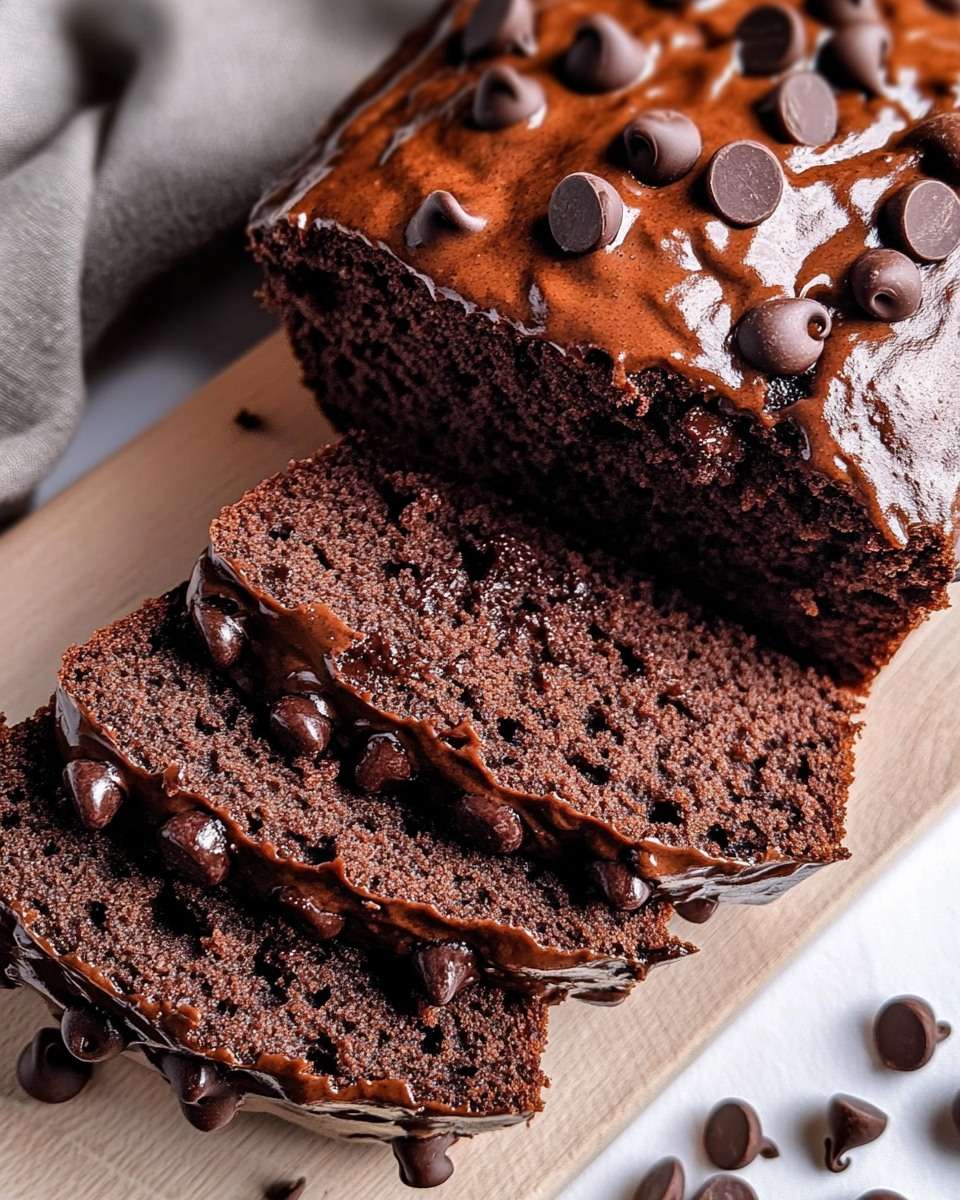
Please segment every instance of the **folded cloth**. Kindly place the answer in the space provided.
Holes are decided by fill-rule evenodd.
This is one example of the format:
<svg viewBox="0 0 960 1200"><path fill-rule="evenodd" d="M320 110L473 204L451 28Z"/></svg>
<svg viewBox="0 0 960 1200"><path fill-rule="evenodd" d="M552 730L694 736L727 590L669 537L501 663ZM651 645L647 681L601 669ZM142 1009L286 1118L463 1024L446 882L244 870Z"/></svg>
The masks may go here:
<svg viewBox="0 0 960 1200"><path fill-rule="evenodd" d="M173 261L241 222L263 187L305 145L325 113L431 5L433 0L76 0L1 0L0 22L0 516L14 511L64 450L83 409L83 355L131 296Z"/></svg>

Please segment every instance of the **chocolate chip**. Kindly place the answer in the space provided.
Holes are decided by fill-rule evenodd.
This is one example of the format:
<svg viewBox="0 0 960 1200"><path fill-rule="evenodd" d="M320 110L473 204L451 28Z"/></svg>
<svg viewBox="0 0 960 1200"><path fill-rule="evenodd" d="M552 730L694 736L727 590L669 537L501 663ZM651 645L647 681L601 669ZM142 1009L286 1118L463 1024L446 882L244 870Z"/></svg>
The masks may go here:
<svg viewBox="0 0 960 1200"><path fill-rule="evenodd" d="M685 1182L685 1174L682 1164L675 1158L670 1157L660 1160L642 1179L633 1200L684 1200Z"/></svg>
<svg viewBox="0 0 960 1200"><path fill-rule="evenodd" d="M615 19L605 14L596 14L583 21L577 29L574 41L563 61L563 73L567 82L576 90L592 93L606 93L624 88L635 81L643 68L645 57L644 49Z"/></svg>
<svg viewBox="0 0 960 1200"><path fill-rule="evenodd" d="M688 173L694 166L702 151L702 141L699 129L691 119L680 112L664 109L653 109L639 115L623 131L623 140L627 162L631 173L641 182L657 186L674 182Z"/></svg>
<svg viewBox="0 0 960 1200"><path fill-rule="evenodd" d="M281 904L290 909L309 927L314 936L321 940L333 940L341 934L345 926L345 918L339 914L324 910L295 886L284 886L277 892L277 898Z"/></svg>
<svg viewBox="0 0 960 1200"><path fill-rule="evenodd" d="M826 63L833 73L838 74L842 81L875 96L883 93L886 80L886 64L891 46L891 37L889 29L879 22L865 22L848 25L832 36L825 48Z"/></svg>
<svg viewBox="0 0 960 1200"><path fill-rule="evenodd" d="M881 1062L889 1069L900 1071L913 1071L924 1067L930 1060L938 1044L951 1034L951 1026L945 1022L937 1022L933 1010L927 1002L915 996L899 996L888 1002L879 1012L874 1025L874 1039Z"/></svg>
<svg viewBox="0 0 960 1200"><path fill-rule="evenodd" d="M960 203L952 188L939 180L923 179L908 185L894 194L884 207L883 217L889 234L912 257L923 262L939 262L946 258L960 242Z"/></svg>
<svg viewBox="0 0 960 1200"><path fill-rule="evenodd" d="M235 1114L239 1105L239 1097L236 1090L224 1077L218 1066L195 1057L171 1052L160 1055L159 1066L180 1101L182 1111L189 1123L202 1132L211 1132L228 1124Z"/></svg>
<svg viewBox="0 0 960 1200"><path fill-rule="evenodd" d="M725 220L734 225L746 227L755 226L766 220L776 211L782 196L784 184L783 172L779 162L769 149L755 141L743 140L729 143L716 151L707 167L706 178L707 195L715 211Z"/></svg>
<svg viewBox="0 0 960 1200"><path fill-rule="evenodd" d="M196 600L191 607L192 618L206 646L212 661L217 668L225 670L236 664L243 651L245 636L242 626L236 617L210 601Z"/></svg>
<svg viewBox="0 0 960 1200"><path fill-rule="evenodd" d="M307 1181L304 1176L292 1183L281 1183L270 1186L265 1193L265 1200L301 1200L306 1189Z"/></svg>
<svg viewBox="0 0 960 1200"><path fill-rule="evenodd" d="M746 314L737 327L737 344L745 359L759 370L772 375L790 375L804 372L816 363L822 352L824 342L831 332L832 320L827 309L819 302L802 298L785 298L765 302Z"/></svg>
<svg viewBox="0 0 960 1200"><path fill-rule="evenodd" d="M879 319L890 322L900 321L914 314L920 306L922 295L922 279L919 269L909 258L897 251L888 249L871 249L859 257L851 267L849 278L852 292L858 304L869 314Z"/></svg>
<svg viewBox="0 0 960 1200"><path fill-rule="evenodd" d="M91 1063L107 1061L121 1054L125 1047L123 1036L107 1016L94 1008L79 1005L66 1008L62 1016L60 1030L64 1044L71 1055L81 1061Z"/></svg>
<svg viewBox="0 0 960 1200"><path fill-rule="evenodd" d="M624 214L623 203L615 188L604 179L585 172L568 175L555 187L550 200L548 216L551 233L558 246L568 254L582 254L607 246L615 239L622 225Z"/></svg>
<svg viewBox="0 0 960 1200"><path fill-rule="evenodd" d="M428 1137L406 1137L392 1141L392 1149L398 1162L402 1181L409 1186L419 1188L429 1188L442 1185L452 1176L455 1167L446 1152L457 1141L456 1134L449 1133Z"/></svg>
<svg viewBox="0 0 960 1200"><path fill-rule="evenodd" d="M91 760L77 759L68 763L63 772L64 785L70 795L79 818L84 827L93 831L102 830L111 822L126 797L126 788L122 777L116 767L111 764Z"/></svg>
<svg viewBox="0 0 960 1200"><path fill-rule="evenodd" d="M322 754L328 748L333 726L333 712L329 705L319 694L289 694L281 697L271 705L269 716L269 727L272 738L283 750L294 756Z"/></svg>
<svg viewBox="0 0 960 1200"><path fill-rule="evenodd" d="M878 1108L868 1102L846 1094L837 1094L832 1097L828 1110L828 1122L829 1134L825 1140L825 1165L830 1172L839 1173L846 1170L850 1166L849 1151L871 1143L878 1139L887 1128L888 1116Z"/></svg>
<svg viewBox="0 0 960 1200"><path fill-rule="evenodd" d="M515 53L531 56L537 50L535 13L532 0L479 0L464 31L463 38L463 51L468 58L482 54Z"/></svg>
<svg viewBox="0 0 960 1200"><path fill-rule="evenodd" d="M168 867L201 886L210 887L221 884L228 874L230 863L227 833L222 822L202 811L195 809L177 813L160 828L159 839L161 854Z"/></svg>
<svg viewBox="0 0 960 1200"><path fill-rule="evenodd" d="M960 0L929 0L935 7L951 15L960 15Z"/></svg>
<svg viewBox="0 0 960 1200"><path fill-rule="evenodd" d="M729 480L732 469L742 456L742 448L732 424L724 417L695 405L684 413L679 427L686 444L685 460L689 463L694 481L701 486L708 486L718 479Z"/></svg>
<svg viewBox="0 0 960 1200"><path fill-rule="evenodd" d="M886 1189L874 1189L860 1196L858 1200L907 1200L902 1194Z"/></svg>
<svg viewBox="0 0 960 1200"><path fill-rule="evenodd" d="M751 1105L742 1100L730 1099L722 1102L715 1107L708 1118L704 1133L704 1145L708 1157L715 1165L725 1170L734 1170L747 1166L759 1156L766 1158L776 1158L780 1154L775 1144L763 1135L759 1117Z"/></svg>
<svg viewBox="0 0 960 1200"><path fill-rule="evenodd" d="M473 952L465 946L453 943L435 943L421 946L414 951L413 961L424 992L433 1005L443 1006L451 1002L461 990L477 978L476 961Z"/></svg>
<svg viewBox="0 0 960 1200"><path fill-rule="evenodd" d="M770 112L780 137L787 141L802 145L818 146L829 142L836 136L838 120L837 102L833 90L823 77L813 72L799 71L786 76L775 89L770 102Z"/></svg>
<svg viewBox="0 0 960 1200"><path fill-rule="evenodd" d="M485 130L500 130L531 119L545 108L546 98L542 86L535 80L523 75L507 64L498 64L487 69L480 78L474 91L472 105L472 117L474 125Z"/></svg>
<svg viewBox="0 0 960 1200"><path fill-rule="evenodd" d="M805 29L799 13L785 4L772 3L758 6L743 17L737 27L735 36L739 46L741 63L745 73L751 75L772 75L785 70L799 60L805 49Z"/></svg>
<svg viewBox="0 0 960 1200"><path fill-rule="evenodd" d="M459 201L448 191L438 190L431 193L425 198L407 226L405 235L408 247L417 248L432 245L441 238L453 235L473 234L485 229L487 222L485 218L474 216L466 211Z"/></svg>
<svg viewBox="0 0 960 1200"><path fill-rule="evenodd" d="M413 778L415 773L409 754L397 737L390 733L377 733L368 738L355 770L355 780L358 787L365 791L373 793L380 791L387 785L407 782Z"/></svg>
<svg viewBox="0 0 960 1200"><path fill-rule="evenodd" d="M824 22L838 28L853 24L864 22L872 23L880 20L881 14L876 0L819 0L815 7L817 13Z"/></svg>
<svg viewBox="0 0 960 1200"><path fill-rule="evenodd" d="M919 147L922 153L924 169L930 174L942 176L954 183L960 183L960 112L943 112L921 121L907 134L907 141Z"/></svg>
<svg viewBox="0 0 960 1200"><path fill-rule="evenodd" d="M714 916L719 906L719 901L713 897L708 899L695 899L676 902L674 906L675 911L682 919L695 924L705 924Z"/></svg>
<svg viewBox="0 0 960 1200"><path fill-rule="evenodd" d="M524 839L524 827L516 811L509 806L482 796L468 794L460 797L452 808L452 819L455 827L463 839L487 853L498 854L509 854L519 849Z"/></svg>
<svg viewBox="0 0 960 1200"><path fill-rule="evenodd" d="M622 863L599 860L590 865L590 875L612 908L618 911L637 911L653 895L651 886Z"/></svg>
<svg viewBox="0 0 960 1200"><path fill-rule="evenodd" d="M24 1091L34 1099L44 1103L57 1104L71 1100L82 1091L92 1076L91 1064L80 1062L69 1054L64 1044L59 1029L45 1028L40 1030L24 1048L19 1056L16 1069L17 1080Z"/></svg>
<svg viewBox="0 0 960 1200"><path fill-rule="evenodd" d="M693 1200L758 1200L755 1190L745 1181L736 1176L728 1175L715 1175L706 1181L695 1195Z"/></svg>
<svg viewBox="0 0 960 1200"><path fill-rule="evenodd" d="M958 1092L954 1099L951 1109L951 1115L956 1132L960 1135L960 1092Z"/></svg>

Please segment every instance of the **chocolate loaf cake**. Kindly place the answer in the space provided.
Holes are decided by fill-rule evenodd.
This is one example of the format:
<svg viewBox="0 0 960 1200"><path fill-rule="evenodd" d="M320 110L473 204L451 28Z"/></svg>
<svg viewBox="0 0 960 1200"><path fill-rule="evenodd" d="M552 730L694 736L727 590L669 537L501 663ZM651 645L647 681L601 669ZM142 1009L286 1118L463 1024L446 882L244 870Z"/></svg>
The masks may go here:
<svg viewBox="0 0 960 1200"><path fill-rule="evenodd" d="M691 949L669 934L670 906L657 899L616 913L579 872L567 884L560 872L525 858L491 856L482 849L466 849L449 835L444 807L436 816L424 781L411 780L394 796L378 792L404 748L383 735L366 751L368 730L359 730L359 741L343 723L329 746L330 710L309 690L287 699L279 710L289 717L305 708L315 725L265 720L210 664L187 614L182 591L149 603L64 656L57 702L61 738L71 762L68 774L78 809L93 828L110 818L103 795L131 795L161 824L159 843L172 868L213 887L233 871L238 890L252 889L298 919L303 929L320 940L340 937L389 949L403 958L404 972L438 1005L481 975L554 998L569 993L598 1002L618 1002L653 965L682 957ZM351 777L356 767L365 786L356 786Z"/></svg>
<svg viewBox="0 0 960 1200"><path fill-rule="evenodd" d="M19 726L0 731L0 982L33 986L62 1013L60 1031L44 1029L20 1059L20 1082L37 1098L57 1102L79 1093L95 1063L130 1049L141 1053L169 1080L190 1123L205 1132L223 1126L243 1104L295 1112L326 1134L391 1140L406 1181L423 1187L442 1182L453 1168L444 1153L455 1137L524 1120L541 1108L540 1056L546 1039L546 1010L538 1001L481 984L442 1009L415 1004L372 959L347 946L318 946L280 919L248 902L167 877L152 858L135 826L125 830L122 815L107 833L82 830L61 787L51 714L45 711Z"/></svg>
<svg viewBox="0 0 960 1200"><path fill-rule="evenodd" d="M651 561L855 681L871 675L926 613L944 605L954 568L960 474L960 411L952 390L959 365L960 201L960 113L952 111L960 73L960 41L952 7L929 0L758 4L682 5L620 0L498 3L451 2L334 116L305 163L259 207L252 225L252 244L266 271L265 297L284 316L309 384L339 426L362 426L462 478L483 477L574 532Z"/></svg>
<svg viewBox="0 0 960 1200"><path fill-rule="evenodd" d="M384 737L393 739L390 769L382 780L365 778L367 751L359 757L358 778L370 788L388 778L423 781L469 840L507 854L518 849L575 866L595 880L615 905L632 906L652 892L682 901L766 900L820 866L842 858L844 806L850 776L855 702L825 676L761 645L754 637L599 553L585 557L521 515L472 488L390 468L361 440L348 439L255 488L212 523L210 546L194 574L188 603L214 661L263 705L265 720L305 686L328 706L335 727L366 730L373 751Z"/></svg>

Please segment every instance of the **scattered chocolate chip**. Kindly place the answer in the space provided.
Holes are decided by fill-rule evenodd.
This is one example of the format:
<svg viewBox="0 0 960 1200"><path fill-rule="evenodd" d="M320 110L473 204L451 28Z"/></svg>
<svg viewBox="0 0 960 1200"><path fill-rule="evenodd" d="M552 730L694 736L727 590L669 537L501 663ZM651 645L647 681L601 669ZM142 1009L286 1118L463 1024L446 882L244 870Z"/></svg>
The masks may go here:
<svg viewBox="0 0 960 1200"><path fill-rule="evenodd" d="M472 105L472 117L474 125L485 130L500 130L531 119L545 107L546 99L542 86L535 80L523 75L507 64L498 64L487 69L480 78L474 91Z"/></svg>
<svg viewBox="0 0 960 1200"><path fill-rule="evenodd" d="M261 431L265 426L265 421L260 415L246 408L242 408L234 415L234 422L237 426L246 431Z"/></svg>
<svg viewBox="0 0 960 1200"><path fill-rule="evenodd" d="M719 901L713 897L708 899L696 899L676 902L674 906L675 911L682 919L695 924L705 924L714 916L719 906Z"/></svg>
<svg viewBox="0 0 960 1200"><path fill-rule="evenodd" d="M552 236L562 251L572 254L583 254L609 245L619 233L624 217L623 203L616 189L603 178L584 172L566 176L554 189L549 205L548 219Z"/></svg>
<svg viewBox="0 0 960 1200"><path fill-rule="evenodd" d="M902 1194L886 1189L874 1189L860 1196L858 1200L907 1200Z"/></svg>
<svg viewBox="0 0 960 1200"><path fill-rule="evenodd" d="M886 80L886 65L891 46L891 37L889 29L879 22L862 22L848 25L833 35L825 48L827 65L845 82L863 90L870 95L877 96L883 93Z"/></svg>
<svg viewBox="0 0 960 1200"><path fill-rule="evenodd" d="M755 1190L745 1181L736 1176L728 1175L715 1175L706 1181L695 1195L694 1200L758 1200Z"/></svg>
<svg viewBox="0 0 960 1200"><path fill-rule="evenodd" d="M590 865L590 875L612 908L618 911L635 911L642 907L653 893L650 885L622 863L599 860Z"/></svg>
<svg viewBox="0 0 960 1200"><path fill-rule="evenodd" d="M802 19L796 10L784 4L772 3L761 5L748 12L738 24L735 35L740 51L741 64L745 73L751 75L772 75L785 70L799 60L805 50L805 31Z"/></svg>
<svg viewBox="0 0 960 1200"><path fill-rule="evenodd" d="M849 276L851 289L858 304L869 314L879 319L890 322L900 321L914 314L920 306L922 295L922 277L915 263L898 251L887 249L871 249L859 257L851 268Z"/></svg>
<svg viewBox="0 0 960 1200"><path fill-rule="evenodd" d="M818 16L826 23L838 28L862 22L872 23L880 21L881 14L876 0L819 0L815 7Z"/></svg>
<svg viewBox="0 0 960 1200"><path fill-rule="evenodd" d="M161 855L169 868L201 886L210 887L221 884L228 874L230 863L227 833L221 822L203 811L195 809L177 813L160 828L159 839Z"/></svg>
<svg viewBox="0 0 960 1200"><path fill-rule="evenodd" d="M951 1109L951 1114L954 1126L959 1136L960 1134L960 1092L958 1092L954 1099Z"/></svg>
<svg viewBox="0 0 960 1200"><path fill-rule="evenodd" d="M345 926L345 918L339 914L321 909L309 896L302 893L296 886L284 886L277 892L277 898L281 904L290 909L309 927L314 936L321 940L333 940L341 934Z"/></svg>
<svg viewBox="0 0 960 1200"><path fill-rule="evenodd" d="M392 1148L398 1162L402 1181L409 1186L419 1188L429 1188L442 1185L452 1176L454 1167L446 1152L457 1141L456 1134L443 1134L430 1137L407 1137L393 1140Z"/></svg>
<svg viewBox="0 0 960 1200"><path fill-rule="evenodd" d="M471 950L465 946L453 943L436 943L420 946L414 952L413 959L424 993L433 1005L443 1006L451 1002L461 990L477 978L476 960Z"/></svg>
<svg viewBox="0 0 960 1200"><path fill-rule="evenodd" d="M483 54L516 53L529 56L535 53L537 48L535 11L532 0L479 0L463 33L463 51L467 58Z"/></svg>
<svg viewBox="0 0 960 1200"><path fill-rule="evenodd" d="M780 1154L775 1144L764 1136L758 1115L751 1105L742 1100L730 1099L719 1103L709 1115L704 1132L704 1145L708 1157L716 1166L726 1170L734 1170L747 1166L759 1156L766 1158L776 1158Z"/></svg>
<svg viewBox="0 0 960 1200"><path fill-rule="evenodd" d="M627 162L631 172L640 182L658 186L674 182L690 172L702 152L702 141L699 129L691 119L680 112L664 109L653 109L639 115L623 131L623 140Z"/></svg>
<svg viewBox="0 0 960 1200"><path fill-rule="evenodd" d="M636 80L644 66L645 54L642 46L613 18L605 14L596 14L583 21L577 29L574 41L563 61L563 74L568 83L579 91L594 93L612 92L628 86Z"/></svg>
<svg viewBox="0 0 960 1200"><path fill-rule="evenodd" d="M913 1071L924 1067L930 1060L938 1044L951 1034L951 1026L945 1022L938 1022L931 1007L926 1001L914 996L899 996L886 1003L878 1014L874 1026L874 1040L882 1064L892 1070Z"/></svg>
<svg viewBox="0 0 960 1200"><path fill-rule="evenodd" d="M82 1091L92 1076L92 1066L88 1063L80 1062L68 1053L58 1029L52 1027L41 1029L23 1049L18 1059L16 1070L17 1079L24 1091L34 1099L44 1103L57 1104L71 1100Z"/></svg>
<svg viewBox="0 0 960 1200"><path fill-rule="evenodd" d="M960 0L930 0L934 7L938 8L942 11L954 15L960 15Z"/></svg>
<svg viewBox="0 0 960 1200"><path fill-rule="evenodd" d="M368 738L355 770L355 783L364 791L374 793L391 784L407 782L414 777L414 768L407 750L397 737L391 733L377 733Z"/></svg>
<svg viewBox="0 0 960 1200"><path fill-rule="evenodd" d="M126 797L126 787L118 770L111 764L90 760L78 759L68 763L63 772L64 784L72 799L79 818L84 827L93 831L102 830L111 822Z"/></svg>
<svg viewBox="0 0 960 1200"><path fill-rule="evenodd" d="M186 1055L169 1052L160 1055L159 1066L180 1101L182 1111L189 1123L202 1132L211 1132L224 1126L232 1120L240 1103L236 1089L224 1078L220 1069L214 1064Z"/></svg>
<svg viewBox="0 0 960 1200"><path fill-rule="evenodd" d="M487 219L471 215L449 191L438 190L431 193L425 198L407 226L405 235L408 246L414 248L429 246L445 236L460 234L471 234L479 232L486 227Z"/></svg>
<svg viewBox="0 0 960 1200"><path fill-rule="evenodd" d="M946 258L960 242L960 201L951 187L936 179L922 179L906 186L894 194L884 207L883 217L889 233L911 257L923 262L939 262Z"/></svg>
<svg viewBox="0 0 960 1200"><path fill-rule="evenodd" d="M798 71L785 77L775 89L770 102L770 111L778 133L784 140L802 145L818 146L829 142L836 136L838 120L837 102L832 88L821 75L808 71Z"/></svg>
<svg viewBox="0 0 960 1200"><path fill-rule="evenodd" d="M244 647L245 637L243 629L236 617L214 604L203 600L196 600L191 607L192 618L206 645L211 658L217 668L224 670L234 665L239 659Z"/></svg>
<svg viewBox="0 0 960 1200"><path fill-rule="evenodd" d="M920 148L923 158L924 169L930 174L941 175L955 183L960 183L960 111L940 113L919 122L907 135L907 141Z"/></svg>
<svg viewBox="0 0 960 1200"><path fill-rule="evenodd" d="M464 839L487 853L508 854L517 851L523 842L524 830L520 817L512 807L481 796L467 794L460 797L453 806L452 817L454 825Z"/></svg>
<svg viewBox="0 0 960 1200"><path fill-rule="evenodd" d="M642 1179L633 1200L684 1200L685 1184L685 1174L682 1164L675 1158L669 1157L659 1161Z"/></svg>
<svg viewBox="0 0 960 1200"><path fill-rule="evenodd" d="M304 1176L292 1183L283 1183L275 1184L268 1188L264 1195L264 1200L301 1200L306 1189L307 1181Z"/></svg>
<svg viewBox="0 0 960 1200"><path fill-rule="evenodd" d="M707 167L706 178L707 195L714 210L725 220L734 225L745 227L756 226L770 217L776 210L782 197L784 182L782 169L779 162L769 149L757 142L744 140L729 143L716 151Z"/></svg>
<svg viewBox="0 0 960 1200"><path fill-rule="evenodd" d="M329 705L319 694L290 694L281 697L272 704L269 713L269 726L272 738L287 752L295 756L321 754L328 748L333 726L333 712Z"/></svg>
<svg viewBox="0 0 960 1200"><path fill-rule="evenodd" d="M886 1129L888 1120L887 1115L870 1103L846 1094L837 1094L832 1097L828 1110L828 1123L829 1133L825 1140L825 1165L830 1172L839 1173L844 1171L850 1166L849 1151L871 1143L878 1139Z"/></svg>
<svg viewBox="0 0 960 1200"><path fill-rule="evenodd" d="M771 375L790 375L804 372L816 363L822 352L824 342L831 332L832 320L827 309L815 300L800 298L786 298L768 301L749 311L741 320L737 328L737 343L741 353L757 369Z"/></svg>
<svg viewBox="0 0 960 1200"><path fill-rule="evenodd" d="M65 1047L74 1058L87 1063L93 1063L107 1061L121 1054L125 1047L123 1036L106 1015L88 1006L72 1006L65 1009L61 1019L60 1031Z"/></svg>

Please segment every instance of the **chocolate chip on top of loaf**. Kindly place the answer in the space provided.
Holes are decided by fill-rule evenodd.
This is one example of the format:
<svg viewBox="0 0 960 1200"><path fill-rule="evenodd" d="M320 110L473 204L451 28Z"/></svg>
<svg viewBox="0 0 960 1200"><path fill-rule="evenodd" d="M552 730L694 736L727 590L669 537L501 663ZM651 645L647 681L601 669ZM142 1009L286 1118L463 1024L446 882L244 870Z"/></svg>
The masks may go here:
<svg viewBox="0 0 960 1200"><path fill-rule="evenodd" d="M658 561L853 680L870 676L925 613L944 604L954 565L960 470L960 415L949 384L958 369L960 200L960 115L951 108L960 76L960 21L933 0L898 0L885 6L740 0L709 6L613 0L563 0L548 4L449 3L336 117L294 180L263 202L251 228L271 299L285 314L309 381L334 419L404 441L429 463L484 476L568 526ZM730 423L732 448L704 472L684 419L696 407ZM430 197L447 196L436 235L411 242L404 233Z"/></svg>

